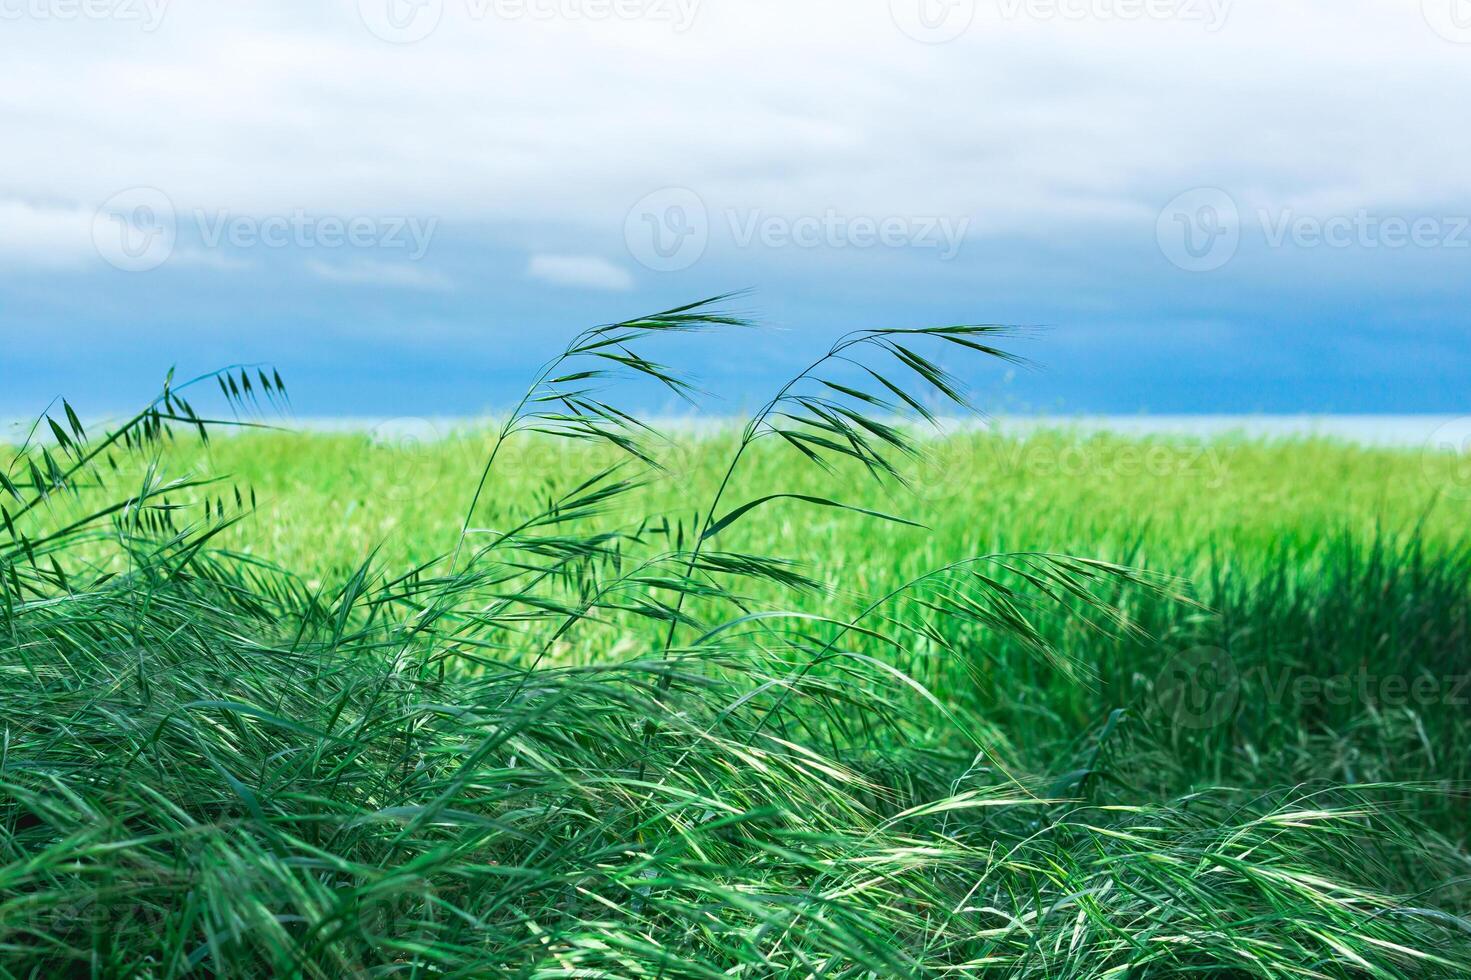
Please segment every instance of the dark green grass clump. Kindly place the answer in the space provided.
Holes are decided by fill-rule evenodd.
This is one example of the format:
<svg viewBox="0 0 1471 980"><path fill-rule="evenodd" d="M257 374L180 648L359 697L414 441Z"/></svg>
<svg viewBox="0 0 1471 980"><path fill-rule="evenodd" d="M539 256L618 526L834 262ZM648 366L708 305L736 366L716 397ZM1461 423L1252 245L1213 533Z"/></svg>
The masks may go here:
<svg viewBox="0 0 1471 980"><path fill-rule="evenodd" d="M4 544L0 544L0 683L6 711L0 757L0 967L5 974L600 977L931 976L1465 976L1471 935L1453 886L1466 857L1420 824L1403 801L1425 788L1335 780L1284 791L1205 788L1172 797L1108 782L1117 748L1170 753L1121 707L1089 740L1076 769L1042 775L1022 768L974 693L934 695L895 662L981 663L980 649L1014 650L1060 688L1114 683L1049 640L1059 621L1115 636L1136 633L1121 595L1173 602L1174 583L1102 561L1029 553L962 560L824 615L810 610L823 588L786 557L724 551L722 533L769 507L854 511L849 503L775 487L752 499L723 499L748 445L769 438L806 465L855 466L887 481L913 446L891 416L930 410L909 388L921 383L958 402L957 386L921 348L934 344L991 356L990 327L865 332L845 338L758 412L693 524L655 514L615 521L611 505L643 481L649 435L593 388L630 373L684 391L678 376L634 352L643 337L729 323L698 307L586 331L547 366L497 437L454 550L403 575L373 565L323 587L216 544L251 503L249 490L164 476L171 431L209 432L182 385L107 436L91 441L70 409L5 470ZM608 472L568 474L558 492L524 502L514 522L479 526L500 446L523 430L609 443L631 462ZM286 397L278 376L237 370L218 376L232 405ZM752 599L776 591L807 595L800 614ZM620 655L578 657L578 646L592 636ZM863 509L876 528L900 519Z"/></svg>
<svg viewBox="0 0 1471 980"><path fill-rule="evenodd" d="M774 690L790 691L793 664L760 654L712 653L594 667L482 667L476 677L438 681L416 669L417 626L376 616L369 598L323 605L282 585L283 602L263 601L229 570L198 564L161 580L138 575L34 609L12 622L25 662L7 673L3 959L10 970L184 973L498 972L509 975L715 976L740 963L764 975L918 975L989 968L1025 976L1104 975L1113 967L1234 967L1246 975L1358 975L1457 975L1466 950L1449 916L1377 893L1374 882L1399 880L1406 860L1445 876L1451 865L1372 801L1372 788L1264 798L1224 790L1160 806L1051 804L981 766L914 760L892 747L887 775L869 768L875 742L899 747L923 736L904 724L906 692L871 672L802 685L773 724ZM841 730L841 717L888 730L871 736Z"/></svg>

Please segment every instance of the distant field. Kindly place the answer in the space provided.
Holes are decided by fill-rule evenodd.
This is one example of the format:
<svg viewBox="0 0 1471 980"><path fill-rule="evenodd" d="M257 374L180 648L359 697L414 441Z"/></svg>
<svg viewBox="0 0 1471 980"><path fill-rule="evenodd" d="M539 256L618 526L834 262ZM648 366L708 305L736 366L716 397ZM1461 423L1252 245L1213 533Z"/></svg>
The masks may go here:
<svg viewBox="0 0 1471 980"><path fill-rule="evenodd" d="M1059 428L1020 438L979 432L923 441L924 455L902 467L912 486L878 484L850 466L834 477L797 461L779 446L755 455L738 476L737 492L769 487L833 496L920 521L927 529L881 528L856 515L775 508L737 531L749 546L792 555L837 580L859 575L876 582L981 551L1034 548L1137 561L1179 574L1196 574L1208 567L1211 551L1252 567L1282 554L1303 562L1347 535L1356 540L1419 538L1431 547L1459 545L1471 510L1471 475L1463 457L1413 448L1362 448L1338 439L1140 438ZM420 425L373 434L253 434L214 441L208 454L186 453L179 459L204 474L229 477L259 492L260 510L233 538L254 552L303 573L344 572L373 547L389 563L424 561L452 546L493 435L436 430ZM650 512L688 521L713 491L736 437L671 437L658 456L664 471L647 472L650 487L619 502L625 513ZM617 460L613 452L555 439L510 444L482 515L499 519L578 472L589 474Z"/></svg>
<svg viewBox="0 0 1471 980"><path fill-rule="evenodd" d="M856 466L825 474L774 443L747 460L731 496L739 500L775 490L833 498L926 525L908 527L838 510L775 501L736 527L720 542L728 550L789 558L830 592L745 584L753 605L814 613L857 612L868 598L957 560L992 553L1043 551L1105 560L1179 577L1197 606L1122 589L1117 605L1154 638L1147 641L1098 630L1096 621L1043 615L1038 626L1063 652L1097 673L1091 682L1041 669L1006 635L976 637L979 660L934 660L932 652L906 653L893 661L956 706L996 723L992 735L1023 765L1045 769L1114 708L1154 706L1160 673L1195 648L1228 649L1241 691L1231 697L1231 722L1171 734L1190 761L1175 772L1151 762L1136 778L1162 781L1161 792L1188 790L1203 775L1256 783L1319 779L1325 755L1363 756L1339 775L1359 780L1441 779L1450 774L1471 779L1471 688L1453 691L1471 661L1467 624L1471 558L1465 531L1471 511L1464 458L1409 448L1363 448L1337 439L1139 438L1057 429L1018 438L979 432L929 440L903 473L911 485L877 483ZM330 587L349 577L370 551L387 570L433 560L451 550L491 437L470 433L432 440L401 434L266 434L220 440L193 464L204 474L229 476L256 489L260 507L223 540ZM735 445L733 434L671 439L654 468L634 469L650 483L613 503L607 521L634 522L657 515L688 532ZM537 499L618 461L613 451L535 436L507 447L476 522L489 530L512 526ZM1298 677L1345 679L1364 664L1377 676L1435 676L1439 701L1386 713L1382 699L1356 691L1348 703L1297 705L1289 694ZM557 655L575 663L639 655L662 642L663 626L635 619L585 634ZM1461 804L1431 796L1422 805L1459 828ZM1417 732L1426 725L1450 726L1428 754ZM1356 744L1364 726L1379 740L1391 728L1396 749Z"/></svg>

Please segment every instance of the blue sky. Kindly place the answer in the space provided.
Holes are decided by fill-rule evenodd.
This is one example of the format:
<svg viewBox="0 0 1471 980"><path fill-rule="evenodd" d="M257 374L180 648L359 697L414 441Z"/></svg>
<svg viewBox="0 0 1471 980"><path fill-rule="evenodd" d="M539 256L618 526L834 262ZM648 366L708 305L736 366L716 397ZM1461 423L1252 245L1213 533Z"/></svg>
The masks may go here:
<svg viewBox="0 0 1471 980"><path fill-rule="evenodd" d="M189 373L236 361L270 361L289 379L300 415L462 415L506 405L535 364L577 328L739 288L754 290L733 304L762 324L737 336L686 338L661 354L704 379L714 412L739 411L842 329L883 324L1010 322L1039 326L1012 345L1039 369L967 368L980 402L995 410L1064 412L1465 413L1471 389L1471 151L1463 99L1471 87L1471 8L1465 0L1306 0L1287 9L1259 0L817 0L799 5L736 0L333 0L306 11L268 1L235 11L183 0L5 0L0 16L0 416L26 415L60 393L91 413L116 412L149 395L170 363Z"/></svg>

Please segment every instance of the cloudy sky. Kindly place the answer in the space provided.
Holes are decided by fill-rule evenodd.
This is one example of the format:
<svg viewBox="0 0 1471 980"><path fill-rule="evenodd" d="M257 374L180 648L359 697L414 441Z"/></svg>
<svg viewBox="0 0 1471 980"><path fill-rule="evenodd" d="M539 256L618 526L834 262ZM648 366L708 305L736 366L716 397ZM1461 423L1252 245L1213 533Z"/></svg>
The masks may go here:
<svg viewBox="0 0 1471 980"><path fill-rule="evenodd" d="M525 372L574 328L748 287L737 306L762 320L757 334L695 340L672 353L736 410L842 328L899 323L1012 322L1042 326L1020 345L1040 371L977 370L970 380L991 408L1061 412L1466 412L1471 393L1471 126L1471 0L546 0L332 0L225 5L204 0L0 0L0 417L28 413L61 393L97 412L117 411L151 392L171 363L188 372L236 361L271 361L289 378L302 414L455 415L504 405Z"/></svg>

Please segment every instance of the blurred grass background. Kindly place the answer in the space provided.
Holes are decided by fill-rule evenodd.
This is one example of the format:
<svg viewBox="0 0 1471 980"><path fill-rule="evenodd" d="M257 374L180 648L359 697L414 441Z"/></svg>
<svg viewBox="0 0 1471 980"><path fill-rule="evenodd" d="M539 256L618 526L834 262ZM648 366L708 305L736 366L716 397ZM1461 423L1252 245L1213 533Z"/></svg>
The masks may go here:
<svg viewBox="0 0 1471 980"><path fill-rule="evenodd" d="M1131 709L1138 724L1120 733L1119 776L1164 795L1209 782L1277 786L1332 778L1343 783L1427 780L1444 789L1414 803L1439 828L1465 841L1466 798L1459 787L1471 774L1471 688L1458 680L1471 669L1471 563L1465 534L1471 503L1464 458L1448 453L1357 446L1333 439L1135 438L1058 428L1020 438L979 430L930 439L905 472L911 486L879 485L859 470L820 471L777 444L762 444L737 475L736 500L765 489L826 496L923 523L916 529L834 509L770 504L722 536L723 548L793 559L831 591L822 595L756 584L757 605L816 612L861 608L863 600L942 565L979 554L1035 550L1116 561L1185 579L1199 606L1122 591L1117 606L1149 639L1094 629L1088 617L1042 619L1048 640L1092 673L1085 681L1050 670L1002 634L960 637L964 663L918 646L897 655L896 666L933 687L950 706L976 716L1019 768L1069 772L1114 709ZM451 549L490 436L417 424L369 434L268 433L218 439L188 461L202 475L227 475L257 490L260 509L232 531L233 545L329 586L351 574L371 549L388 569L424 562ZM564 440L530 438L510 443L480 511L486 526L506 526L533 501L616 460L612 451ZM688 526L714 490L735 439L734 432L672 438L648 487L624 498L625 517L658 514ZM1234 671L1230 711L1217 725L1156 727L1161 676L1181 655L1201 648L1226 651ZM587 663L655 648L662 637L656 625L640 622L589 634L560 655ZM1366 674L1375 680L1336 705L1311 683ZM1427 697L1381 697L1384 677L1423 678Z"/></svg>
<svg viewBox="0 0 1471 980"><path fill-rule="evenodd" d="M1022 438L975 431L928 441L926 456L907 465L912 488L879 486L860 472L829 474L797 464L783 447L762 444L737 476L735 490L741 497L769 487L828 496L920 521L927 529L874 525L853 513L775 509L731 531L749 546L787 554L797 521L810 570L834 582L868 587L985 551L1035 548L1144 562L1179 575L1199 575L1220 561L1259 572L1283 559L1309 566L1347 535L1355 541L1418 539L1432 549L1456 548L1471 514L1471 484L1460 456L1403 449L1366 448L1328 439L1285 440L1134 438L1057 429ZM237 544L303 574L337 575L355 567L370 547L391 565L421 562L451 547L492 436L471 430L440 429L421 421L402 428L352 434L270 433L215 439L208 450L186 449L178 460L202 475L227 475L258 490L261 510L234 534ZM510 442L485 504L485 514L508 517L531 494L552 492L573 474L590 473L615 461L614 452L564 440L522 440ZM735 438L728 434L677 438L665 446L665 473L624 503L628 513L657 513L690 520L713 492Z"/></svg>

